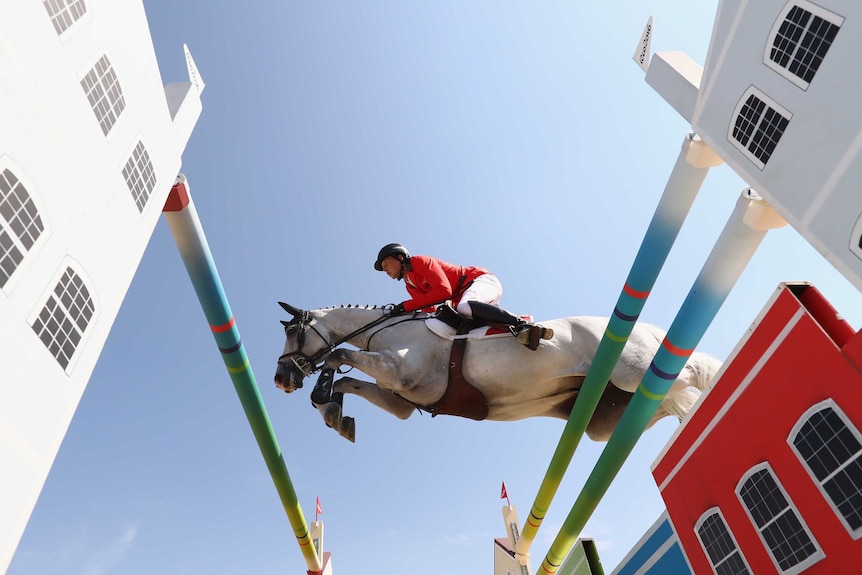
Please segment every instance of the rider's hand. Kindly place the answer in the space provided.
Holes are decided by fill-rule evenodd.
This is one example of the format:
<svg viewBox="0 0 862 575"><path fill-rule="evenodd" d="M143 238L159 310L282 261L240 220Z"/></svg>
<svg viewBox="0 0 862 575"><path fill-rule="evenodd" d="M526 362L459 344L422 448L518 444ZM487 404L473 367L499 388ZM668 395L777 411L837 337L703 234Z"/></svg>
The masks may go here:
<svg viewBox="0 0 862 575"><path fill-rule="evenodd" d="M391 316L397 316L402 315L406 313L403 302L393 306L389 314Z"/></svg>

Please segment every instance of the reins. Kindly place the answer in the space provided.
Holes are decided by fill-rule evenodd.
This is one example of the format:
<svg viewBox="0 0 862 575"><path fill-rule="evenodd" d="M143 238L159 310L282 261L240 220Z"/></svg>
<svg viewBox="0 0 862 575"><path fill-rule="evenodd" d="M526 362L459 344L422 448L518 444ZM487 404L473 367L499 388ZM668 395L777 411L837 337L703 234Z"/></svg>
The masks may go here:
<svg viewBox="0 0 862 575"><path fill-rule="evenodd" d="M303 370L309 363L313 366L306 376L313 374L321 370L323 363L318 366L317 362L333 351L341 344L389 319L394 319L390 315L384 315L344 336L333 342L328 342L312 323L310 312L304 311L295 325L298 325L301 331L298 337L298 350L281 355L278 359L279 364L285 359L290 359L299 370ZM306 326L314 330L325 343L325 347L310 356L302 352L302 347L304 343L304 335ZM370 345L371 339L378 333L384 329L398 325L403 322L417 319L414 313L412 316L384 327L371 334L366 344L366 348ZM302 359L303 364L299 363L296 358Z"/></svg>

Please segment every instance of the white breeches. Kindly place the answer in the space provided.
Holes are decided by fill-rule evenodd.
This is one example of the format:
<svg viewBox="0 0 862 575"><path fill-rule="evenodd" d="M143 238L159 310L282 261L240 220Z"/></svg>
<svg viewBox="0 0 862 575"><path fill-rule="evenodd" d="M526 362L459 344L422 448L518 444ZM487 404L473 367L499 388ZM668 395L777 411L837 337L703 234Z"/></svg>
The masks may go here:
<svg viewBox="0 0 862 575"><path fill-rule="evenodd" d="M462 295L456 308L457 312L469 318L472 318L472 311L469 305L468 301L476 301L495 305L499 305L503 289L500 281L494 274L486 273L476 278Z"/></svg>

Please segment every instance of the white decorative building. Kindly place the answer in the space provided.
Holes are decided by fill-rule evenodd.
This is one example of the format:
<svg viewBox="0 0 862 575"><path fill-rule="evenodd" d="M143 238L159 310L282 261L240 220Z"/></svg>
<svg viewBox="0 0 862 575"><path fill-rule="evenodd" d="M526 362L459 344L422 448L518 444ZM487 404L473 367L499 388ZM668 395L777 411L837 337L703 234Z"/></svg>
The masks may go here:
<svg viewBox="0 0 862 575"><path fill-rule="evenodd" d="M647 82L690 123L698 135L858 289L862 290L862 112L858 95L862 86L858 56L862 41L862 4L856 0L756 0L720 0L706 62L703 68L680 52L655 53L647 69Z"/></svg>
<svg viewBox="0 0 862 575"><path fill-rule="evenodd" d="M652 468L667 509L611 575L684 575L707 573L812 573L855 572L862 547L862 466L860 338L812 285L782 285L724 365L720 380L704 394ZM862 114L858 96L862 86L858 54L862 48L862 4L856 0L720 0L706 62L703 68L681 52L656 53L648 64L640 61L642 41L634 59L647 70L646 80L743 179L756 190L857 288L862 290ZM754 412L765 395L771 404L768 422ZM744 449L726 449L743 443L737 435L745 434ZM793 381L814 383L793 387Z"/></svg>
<svg viewBox="0 0 862 575"><path fill-rule="evenodd" d="M0 573L8 567L61 443L179 171L183 151L201 111L200 93L204 86L186 50L190 81L163 87L142 0L48 0L40 1L8 0L0 4L0 278L0 544Z"/></svg>

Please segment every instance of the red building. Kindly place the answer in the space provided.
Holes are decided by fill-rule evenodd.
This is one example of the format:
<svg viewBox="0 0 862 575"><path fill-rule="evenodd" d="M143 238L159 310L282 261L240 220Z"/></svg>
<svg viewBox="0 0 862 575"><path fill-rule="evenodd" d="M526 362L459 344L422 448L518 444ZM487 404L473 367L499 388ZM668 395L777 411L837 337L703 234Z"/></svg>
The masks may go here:
<svg viewBox="0 0 862 575"><path fill-rule="evenodd" d="M862 332L856 334L814 287L807 284L782 284L724 367L716 384L702 399L653 466L653 474L691 569L698 574L809 574L862 572L862 353Z"/></svg>

